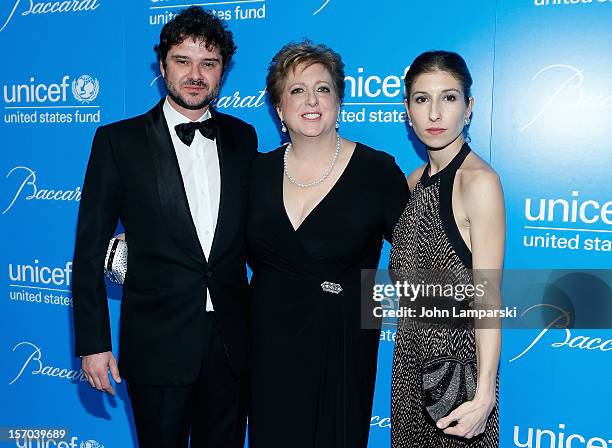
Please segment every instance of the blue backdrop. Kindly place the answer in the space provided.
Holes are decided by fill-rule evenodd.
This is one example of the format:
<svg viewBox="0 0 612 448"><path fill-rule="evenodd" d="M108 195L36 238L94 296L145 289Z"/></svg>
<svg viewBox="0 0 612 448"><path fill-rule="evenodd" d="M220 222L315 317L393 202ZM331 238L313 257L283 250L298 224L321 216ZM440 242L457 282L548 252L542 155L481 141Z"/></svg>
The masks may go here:
<svg viewBox="0 0 612 448"><path fill-rule="evenodd" d="M80 373L80 361L73 357L71 318L71 262L80 189L93 135L98 125L146 112L164 94L153 49L163 23L188 4L202 4L228 22L239 48L216 105L220 110L243 118L257 127L262 152L277 147L282 137L264 94L266 66L274 53L286 42L306 37L329 45L341 54L346 62L347 88L341 119L341 135L392 153L407 174L426 156L405 127L402 103L402 76L415 55L430 49L449 49L463 54L473 74L476 104L470 131L473 148L499 172L506 195L508 229L506 266L513 268L610 268L612 223L611 170L612 51L612 0L423 0L303 0L298 2L251 0L199 3L174 0L73 0L69 1L5 0L0 6L0 42L3 53L1 104L0 209L4 245L0 258L6 276L0 283L0 428L66 428L70 436L59 446L95 447L94 441L106 448L136 446L125 386L119 386L115 399L92 390ZM612 330L566 330L505 330L501 363L501 447L564 448L612 446L612 372ZM390 381L394 326L382 330L377 385L370 440L371 447L389 447ZM120 289L111 286L108 293L116 348ZM573 242L563 248L559 238ZM381 266L388 262L386 246ZM13 440L5 446L25 446Z"/></svg>

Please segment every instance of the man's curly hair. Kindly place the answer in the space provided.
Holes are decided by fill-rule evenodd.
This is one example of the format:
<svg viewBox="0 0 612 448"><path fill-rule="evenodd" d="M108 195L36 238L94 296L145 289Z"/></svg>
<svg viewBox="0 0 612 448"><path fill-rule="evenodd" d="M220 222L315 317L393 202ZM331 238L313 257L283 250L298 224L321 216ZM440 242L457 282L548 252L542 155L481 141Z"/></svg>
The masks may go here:
<svg viewBox="0 0 612 448"><path fill-rule="evenodd" d="M223 70L227 68L237 48L234 42L232 32L228 30L223 22L213 14L197 6L192 6L182 11L171 20L164 25L161 31L159 44L154 46L154 50L162 64L166 67L166 57L169 50L173 45L179 45L188 38L204 41L208 50L217 49L221 55Z"/></svg>

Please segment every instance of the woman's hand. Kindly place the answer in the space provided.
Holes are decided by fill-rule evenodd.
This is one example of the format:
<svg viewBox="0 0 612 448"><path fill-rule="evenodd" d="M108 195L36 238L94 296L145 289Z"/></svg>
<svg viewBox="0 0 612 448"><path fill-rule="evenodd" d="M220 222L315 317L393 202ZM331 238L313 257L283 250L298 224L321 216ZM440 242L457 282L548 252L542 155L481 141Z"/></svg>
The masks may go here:
<svg viewBox="0 0 612 448"><path fill-rule="evenodd" d="M125 242L125 233L120 233L122 234L118 234L113 237L116 238L120 240L124 240Z"/></svg>
<svg viewBox="0 0 612 448"><path fill-rule="evenodd" d="M495 404L495 399L476 399L474 400L465 402L447 416L440 419L437 423L437 427L444 430L444 434L457 436L469 439L475 437L484 432L488 418ZM454 427L448 427L452 422L458 422Z"/></svg>

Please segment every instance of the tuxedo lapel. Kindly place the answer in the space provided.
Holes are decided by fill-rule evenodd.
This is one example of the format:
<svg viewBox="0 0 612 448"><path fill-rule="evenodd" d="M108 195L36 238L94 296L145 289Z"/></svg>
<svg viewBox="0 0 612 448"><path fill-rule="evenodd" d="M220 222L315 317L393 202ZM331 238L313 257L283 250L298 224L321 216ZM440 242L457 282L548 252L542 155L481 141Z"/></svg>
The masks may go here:
<svg viewBox="0 0 612 448"><path fill-rule="evenodd" d="M163 99L157 106L148 113L146 122L148 143L156 173L157 188L162 212L171 237L191 256L200 262L206 263L206 259L200 244L190 210L184 185L174 147L163 112Z"/></svg>
<svg viewBox="0 0 612 448"><path fill-rule="evenodd" d="M219 209L217 223L211 250L209 263L212 265L229 246L235 237L239 228L241 200L239 162L235 145L235 139L223 121L218 119L218 115L215 110L211 108L211 114L217 118L217 150L219 158L221 184Z"/></svg>

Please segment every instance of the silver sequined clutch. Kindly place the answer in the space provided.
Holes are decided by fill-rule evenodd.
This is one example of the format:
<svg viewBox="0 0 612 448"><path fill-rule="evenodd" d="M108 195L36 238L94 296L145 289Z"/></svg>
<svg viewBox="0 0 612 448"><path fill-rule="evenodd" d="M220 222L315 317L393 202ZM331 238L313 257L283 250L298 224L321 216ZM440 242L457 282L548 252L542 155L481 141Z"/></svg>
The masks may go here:
<svg viewBox="0 0 612 448"><path fill-rule="evenodd" d="M461 359L450 357L432 359L424 364L422 376L425 413L435 422L444 417L465 402L473 399L475 395L477 382L477 362L475 358L467 359Z"/></svg>
<svg viewBox="0 0 612 448"><path fill-rule="evenodd" d="M104 263L104 272L107 278L109 278L113 283L123 284L127 270L127 263L128 249L126 241L116 238L112 238L109 243Z"/></svg>

